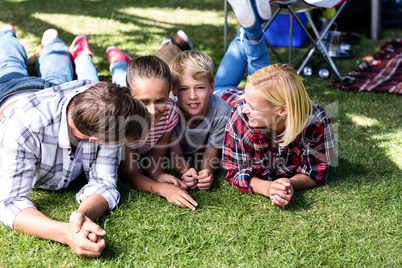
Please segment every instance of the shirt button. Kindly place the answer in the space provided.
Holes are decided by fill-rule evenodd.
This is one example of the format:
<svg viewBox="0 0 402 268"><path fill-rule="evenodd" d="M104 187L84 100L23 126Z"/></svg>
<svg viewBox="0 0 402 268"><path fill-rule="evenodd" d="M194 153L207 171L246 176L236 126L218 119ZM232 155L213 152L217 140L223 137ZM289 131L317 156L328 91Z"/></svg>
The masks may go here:
<svg viewBox="0 0 402 268"><path fill-rule="evenodd" d="M75 159L72 157L69 159L72 161Z"/></svg>
<svg viewBox="0 0 402 268"><path fill-rule="evenodd" d="M68 182L67 178L66 180L65 178L64 182Z"/></svg>

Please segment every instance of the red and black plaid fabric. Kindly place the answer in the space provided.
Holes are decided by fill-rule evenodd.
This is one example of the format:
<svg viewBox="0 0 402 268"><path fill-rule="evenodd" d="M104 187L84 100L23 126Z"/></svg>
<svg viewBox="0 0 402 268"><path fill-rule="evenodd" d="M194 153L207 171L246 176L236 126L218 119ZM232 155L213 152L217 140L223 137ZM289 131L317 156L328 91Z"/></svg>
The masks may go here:
<svg viewBox="0 0 402 268"><path fill-rule="evenodd" d="M225 91L225 93L220 97L223 99L230 105L233 107L237 106L237 104L244 100L244 89L233 88Z"/></svg>
<svg viewBox="0 0 402 268"><path fill-rule="evenodd" d="M297 174L305 174L315 181L318 186L326 182L329 163L334 151L336 143L331 121L322 109L318 106L314 107L313 112L308 123L302 133L298 135L294 141L284 148L279 147L277 154L273 154L268 145L273 142L270 138L269 130L264 128L251 128L248 123L247 115L242 112L245 102L241 101L234 109L231 118L226 126L223 151L223 166L226 172L226 178L233 187L243 192L252 192L249 181L251 175L270 181L283 177L289 178ZM234 104L236 99L240 98L242 90L233 89L226 92L223 97L230 104Z"/></svg>
<svg viewBox="0 0 402 268"><path fill-rule="evenodd" d="M373 54L363 57L364 62L358 67L357 71L351 72L343 77L344 83L342 84L335 80L332 84L336 87L347 90L354 90L357 92L365 91L378 92L384 92L402 94L402 39L396 39L391 41L386 42L379 47L381 51L377 54Z"/></svg>

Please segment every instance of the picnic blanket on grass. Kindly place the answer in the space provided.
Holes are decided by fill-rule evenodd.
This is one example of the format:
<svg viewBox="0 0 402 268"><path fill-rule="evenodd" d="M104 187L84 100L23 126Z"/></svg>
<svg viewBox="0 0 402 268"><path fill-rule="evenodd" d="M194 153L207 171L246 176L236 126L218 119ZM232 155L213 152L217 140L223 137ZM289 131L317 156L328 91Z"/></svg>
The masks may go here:
<svg viewBox="0 0 402 268"><path fill-rule="evenodd" d="M386 42L379 47L381 51L376 54L371 54L367 56L363 57L364 62L358 67L357 71L350 72L345 76L343 78L344 83L342 84L335 80L332 84L336 87L347 90L354 90L357 92L365 91L378 92L384 92L402 94L402 38L401 38Z"/></svg>

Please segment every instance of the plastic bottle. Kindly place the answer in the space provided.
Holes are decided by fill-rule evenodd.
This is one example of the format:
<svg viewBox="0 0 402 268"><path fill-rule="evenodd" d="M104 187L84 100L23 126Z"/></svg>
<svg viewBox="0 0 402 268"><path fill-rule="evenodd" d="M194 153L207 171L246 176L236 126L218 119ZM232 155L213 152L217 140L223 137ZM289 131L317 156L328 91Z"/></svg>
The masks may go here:
<svg viewBox="0 0 402 268"><path fill-rule="evenodd" d="M328 78L330 74L330 70L328 64L323 60L322 59L319 63L318 68L318 75L319 77L324 79Z"/></svg>
<svg viewBox="0 0 402 268"><path fill-rule="evenodd" d="M311 76L313 73L313 62L311 58L307 61L307 62L305 66L302 71L304 76Z"/></svg>

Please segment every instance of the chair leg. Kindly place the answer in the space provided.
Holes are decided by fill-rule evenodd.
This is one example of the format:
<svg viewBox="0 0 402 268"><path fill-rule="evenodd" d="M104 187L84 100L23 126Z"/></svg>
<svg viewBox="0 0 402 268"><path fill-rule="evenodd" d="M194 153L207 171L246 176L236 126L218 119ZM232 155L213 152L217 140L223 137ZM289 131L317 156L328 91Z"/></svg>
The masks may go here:
<svg viewBox="0 0 402 268"><path fill-rule="evenodd" d="M329 58L329 54L325 51L327 51L326 48L323 43L322 40L325 35L327 31L324 31L321 37L308 11L306 11L304 12L317 39L316 43L317 43L326 54ZM303 62L300 66L298 70L298 73L300 73L306 65L309 60L315 51L315 48L313 44L310 44L304 54L303 54L295 65L295 66L299 66L301 60L305 59L304 60ZM328 30L331 26L331 24L327 24L329 25Z"/></svg>
<svg viewBox="0 0 402 268"><path fill-rule="evenodd" d="M321 36L317 42L314 40L308 31L304 26L291 7L288 7L288 8L292 15L293 15L300 26L314 46L321 55L326 63L330 66L331 70L336 76L339 81L342 81L342 79L332 59L329 55L325 48L322 51L319 47L317 43L322 41L323 36Z"/></svg>
<svg viewBox="0 0 402 268"><path fill-rule="evenodd" d="M272 51L275 55L278 60L282 63L284 63L285 62L273 46L269 43L267 39L265 37L265 41L270 51Z"/></svg>
<svg viewBox="0 0 402 268"><path fill-rule="evenodd" d="M289 30L289 53L288 58L289 66L293 66L292 63L292 49L293 33L293 16L289 16L289 27L290 25Z"/></svg>
<svg viewBox="0 0 402 268"><path fill-rule="evenodd" d="M330 28L339 15L346 6L351 0L345 0L340 7L334 16L320 35L307 11L305 12L311 26L315 34L318 38L316 42L312 42L308 49L308 54L307 56L298 70L299 74L317 48L318 50L333 72L340 83L343 83L342 78L332 58L329 54L327 48L323 45L322 41L324 37L328 32ZM318 47L320 45L321 49ZM304 54L302 57L306 56Z"/></svg>
<svg viewBox="0 0 402 268"><path fill-rule="evenodd" d="M227 4L227 0L224 0L224 54L226 53L227 47L227 27L228 29L227 21L228 13Z"/></svg>

